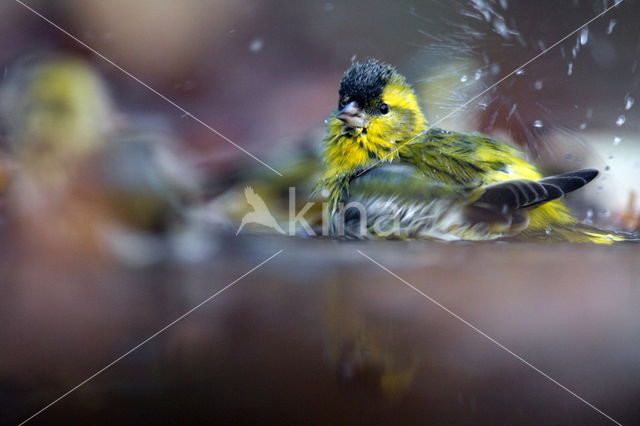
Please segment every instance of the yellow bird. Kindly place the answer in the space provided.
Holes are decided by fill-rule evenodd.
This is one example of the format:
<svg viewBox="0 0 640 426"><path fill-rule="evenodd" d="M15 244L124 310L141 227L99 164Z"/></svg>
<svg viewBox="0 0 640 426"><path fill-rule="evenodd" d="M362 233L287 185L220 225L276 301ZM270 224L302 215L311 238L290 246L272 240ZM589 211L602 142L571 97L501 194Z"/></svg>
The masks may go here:
<svg viewBox="0 0 640 426"><path fill-rule="evenodd" d="M355 64L346 72L340 84L338 109L329 117L324 158L324 173L316 187L316 193L328 194L330 217L330 231L333 237L360 238L416 238L452 240L489 240L503 237L550 238L564 241L606 243L627 240L627 236L590 227L577 222L561 199L567 193L578 189L597 177L597 170L586 169L546 178L513 147L479 134L463 134L429 127L413 90L393 66L374 60Z"/></svg>
<svg viewBox="0 0 640 426"><path fill-rule="evenodd" d="M17 66L15 76L3 86L2 101L2 113L7 131L7 136L16 159L33 177L38 176L49 185L60 184L67 179L74 167L105 144L108 133L114 128L113 106L105 84L100 76L84 61L70 57L61 57Z"/></svg>

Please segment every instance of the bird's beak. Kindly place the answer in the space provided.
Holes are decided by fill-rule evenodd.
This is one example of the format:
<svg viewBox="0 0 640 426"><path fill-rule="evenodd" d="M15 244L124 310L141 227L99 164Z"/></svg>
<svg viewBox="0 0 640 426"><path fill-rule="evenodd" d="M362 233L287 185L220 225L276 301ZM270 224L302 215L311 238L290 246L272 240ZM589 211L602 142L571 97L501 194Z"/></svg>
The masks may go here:
<svg viewBox="0 0 640 426"><path fill-rule="evenodd" d="M354 100L346 105L337 113L336 117L345 123L348 127L353 128L363 128L367 125L369 120L367 115Z"/></svg>

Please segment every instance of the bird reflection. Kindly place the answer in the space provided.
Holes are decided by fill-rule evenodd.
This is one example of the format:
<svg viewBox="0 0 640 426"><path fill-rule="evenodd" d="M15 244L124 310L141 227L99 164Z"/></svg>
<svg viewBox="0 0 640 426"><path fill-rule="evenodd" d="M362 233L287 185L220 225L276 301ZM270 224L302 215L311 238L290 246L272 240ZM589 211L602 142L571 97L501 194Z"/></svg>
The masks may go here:
<svg viewBox="0 0 640 426"><path fill-rule="evenodd" d="M364 303L356 298L356 291L344 277L335 276L325 284L324 317L324 342L326 361L335 369L338 380L345 384L352 384L369 388L391 401L399 400L409 391L414 381L419 365L419 360L416 352L408 342L402 339L402 330L392 320L371 316L364 308Z"/></svg>

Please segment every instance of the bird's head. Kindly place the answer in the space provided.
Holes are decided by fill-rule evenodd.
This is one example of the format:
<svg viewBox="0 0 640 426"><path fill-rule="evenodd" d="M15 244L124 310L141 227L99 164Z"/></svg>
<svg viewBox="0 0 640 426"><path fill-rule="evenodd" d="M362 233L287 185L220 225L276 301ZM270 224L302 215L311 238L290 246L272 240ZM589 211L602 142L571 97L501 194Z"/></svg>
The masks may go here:
<svg viewBox="0 0 640 426"><path fill-rule="evenodd" d="M374 60L368 60L362 63L355 63L345 74L340 84L338 108L329 123L329 132L358 137L368 148L381 147L388 147L407 140L426 128L426 121L417 101L415 93L404 77L393 66Z"/></svg>
<svg viewBox="0 0 640 426"><path fill-rule="evenodd" d="M3 87L1 103L3 108L3 117L8 129L9 137L18 156L23 158L37 156L58 157L63 160L94 151L104 141L104 137L112 125L113 115L113 107L103 79L91 65L78 59L65 57L48 59L26 64L20 67L21 75L9 80Z"/></svg>
<svg viewBox="0 0 640 426"><path fill-rule="evenodd" d="M426 129L427 123L419 106L414 91L403 76L398 73L394 67L375 60L368 60L362 63L355 63L344 75L340 84L338 108L331 116L328 122L327 143L324 156L325 168L323 176L318 183L316 190L327 189L335 202L340 192L342 179L350 176L376 162L382 160L391 161L399 155L397 149L401 144L410 140Z"/></svg>

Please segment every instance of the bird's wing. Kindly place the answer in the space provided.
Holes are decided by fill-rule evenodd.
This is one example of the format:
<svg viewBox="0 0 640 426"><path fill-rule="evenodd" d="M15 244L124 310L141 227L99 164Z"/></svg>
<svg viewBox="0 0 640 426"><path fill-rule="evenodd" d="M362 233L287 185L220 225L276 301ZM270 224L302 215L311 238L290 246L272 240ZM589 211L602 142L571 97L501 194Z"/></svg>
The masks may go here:
<svg viewBox="0 0 640 426"><path fill-rule="evenodd" d="M492 180L487 177L492 174L498 172L504 174L505 167L519 159L518 152L514 149L482 135L458 133L432 128L421 134L400 150L400 159L412 164L424 174L434 179L450 184L464 186L477 186Z"/></svg>
<svg viewBox="0 0 640 426"><path fill-rule="evenodd" d="M526 225L527 221L527 213L523 210L504 211L491 205L472 205L473 201L485 193L503 192L498 188L476 187L446 183L428 176L412 166L403 164L391 164L375 168L351 181L349 188L349 200L359 202L366 206L369 222L376 217L376 211L382 217L400 212L398 218L401 224L405 224L409 233L413 228L428 232L433 232L436 237L446 235L452 226L462 232L473 227L479 232L487 232L498 235ZM352 218L359 218L359 212L355 209L346 211L345 218L347 222Z"/></svg>
<svg viewBox="0 0 640 426"><path fill-rule="evenodd" d="M534 206L541 203L554 200L563 196L564 194L561 189L554 185L547 185L536 181L520 179L515 179L497 183L483 187L480 197L473 202L474 206L504 211L511 211Z"/></svg>
<svg viewBox="0 0 640 426"><path fill-rule="evenodd" d="M598 176L599 172L594 169L583 169L545 178L539 180L540 183L556 186L562 190L565 194L577 190L591 181Z"/></svg>
<svg viewBox="0 0 640 426"><path fill-rule="evenodd" d="M427 176L411 165L401 164L389 164L373 168L360 175L353 178L349 184L349 198L387 197L402 202L424 202L437 198L441 199L448 198L458 198L467 191L463 188L442 183Z"/></svg>
<svg viewBox="0 0 640 426"><path fill-rule="evenodd" d="M598 171L593 169L583 169L541 179L536 181L521 179L509 180L485 186L481 190L481 195L472 202L474 206L506 212L521 209L530 208L562 197L566 194L576 190L587 184L598 175Z"/></svg>

